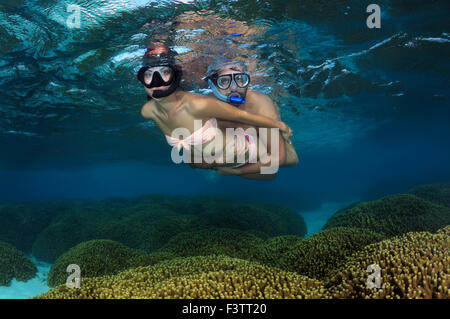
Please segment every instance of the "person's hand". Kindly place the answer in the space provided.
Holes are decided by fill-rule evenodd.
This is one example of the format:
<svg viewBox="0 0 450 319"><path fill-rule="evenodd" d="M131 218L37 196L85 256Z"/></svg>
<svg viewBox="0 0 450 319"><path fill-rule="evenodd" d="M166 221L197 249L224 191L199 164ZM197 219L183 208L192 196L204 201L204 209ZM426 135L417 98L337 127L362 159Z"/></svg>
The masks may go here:
<svg viewBox="0 0 450 319"><path fill-rule="evenodd" d="M279 128L281 132L283 138L287 143L292 144L291 140L290 139L292 135L292 129L283 122L280 121L280 126Z"/></svg>
<svg viewBox="0 0 450 319"><path fill-rule="evenodd" d="M292 144L292 142L290 138L287 134L282 132L282 138L287 142L285 143Z"/></svg>
<svg viewBox="0 0 450 319"><path fill-rule="evenodd" d="M286 136L290 137L292 136L292 132L291 128L284 123L285 122L279 121L279 127L280 131L286 135Z"/></svg>

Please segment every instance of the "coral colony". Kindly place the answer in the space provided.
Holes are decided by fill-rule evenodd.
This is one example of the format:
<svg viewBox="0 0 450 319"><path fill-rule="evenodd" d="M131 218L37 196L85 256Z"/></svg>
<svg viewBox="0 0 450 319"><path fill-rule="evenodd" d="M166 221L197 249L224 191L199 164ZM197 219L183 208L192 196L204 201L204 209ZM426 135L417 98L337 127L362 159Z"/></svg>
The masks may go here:
<svg viewBox="0 0 450 319"><path fill-rule="evenodd" d="M42 202L33 207L26 204L5 204L1 206L0 216L5 222L0 225L0 285L9 285L13 277L24 282L36 276L36 268L23 252L32 253L41 259L53 263L46 281L52 289L35 298L449 298L450 228L449 183L419 186L406 194L391 195L374 201L355 203L335 213L326 223L322 230L305 239L307 228L302 216L289 209L276 205L257 205L232 202L229 198L213 196L190 197L170 196L143 196L132 199L116 199L97 201L75 201ZM67 287L67 267L74 264L80 267L83 278L80 289ZM213 313L218 309L193 307L185 308L186 313ZM18 229L27 230L27 240L13 234L19 234ZM37 217L41 223L32 223Z"/></svg>

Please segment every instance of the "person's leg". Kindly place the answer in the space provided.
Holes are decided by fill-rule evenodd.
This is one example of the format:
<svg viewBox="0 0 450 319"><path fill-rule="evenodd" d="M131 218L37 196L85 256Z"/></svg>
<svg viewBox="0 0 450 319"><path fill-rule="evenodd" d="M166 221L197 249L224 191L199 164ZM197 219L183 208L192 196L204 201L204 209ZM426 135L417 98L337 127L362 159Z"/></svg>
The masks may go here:
<svg viewBox="0 0 450 319"><path fill-rule="evenodd" d="M294 148L292 145L283 140L284 142L285 148L284 148L286 155L285 161L283 165L281 166L287 166L287 167L296 165L299 162L298 157ZM242 174L238 176L248 179L259 180L271 180L275 178L276 174L266 174L256 173L252 173L250 174Z"/></svg>
<svg viewBox="0 0 450 319"><path fill-rule="evenodd" d="M243 152L245 152L246 163L242 163L229 168L222 172L228 175L238 175L246 178L264 180L273 179L276 174L261 174L262 170L262 167L273 166L278 166L278 164L273 161L278 161L278 159L272 159L270 154L267 152L267 148L264 142L264 139L258 140L259 136L251 134L244 134L245 138L245 143L236 143L234 149L236 157L240 154L243 155ZM262 160L266 164L262 164L260 156L263 156Z"/></svg>

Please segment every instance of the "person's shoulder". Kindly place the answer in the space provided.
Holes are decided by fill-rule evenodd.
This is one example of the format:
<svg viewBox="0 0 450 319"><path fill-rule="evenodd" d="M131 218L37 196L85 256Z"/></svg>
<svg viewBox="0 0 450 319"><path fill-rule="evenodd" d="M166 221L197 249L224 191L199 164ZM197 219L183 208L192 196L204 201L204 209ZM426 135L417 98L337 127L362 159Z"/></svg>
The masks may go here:
<svg viewBox="0 0 450 319"><path fill-rule="evenodd" d="M153 119L153 118L155 107L153 100L149 100L142 106L141 110L141 114L144 118L149 119Z"/></svg>
<svg viewBox="0 0 450 319"><path fill-rule="evenodd" d="M250 95L250 97L252 100L256 100L259 102L273 103L272 99L267 95L261 92L260 92L253 90L248 90L247 95Z"/></svg>
<svg viewBox="0 0 450 319"><path fill-rule="evenodd" d="M256 91L252 90L248 90L247 93L247 99L251 101L253 102L251 103L266 105L264 106L270 107L274 105L273 100L267 95L263 93Z"/></svg>
<svg viewBox="0 0 450 319"><path fill-rule="evenodd" d="M263 93L256 91L252 90L248 93L250 93L249 100L253 105L257 106L258 112L264 115L269 116L274 116L274 115L278 116L278 109L273 100L267 95Z"/></svg>
<svg viewBox="0 0 450 319"><path fill-rule="evenodd" d="M184 92L184 94L182 98L183 103L182 103L184 108L185 108L191 113L195 114L199 112L202 112L203 108L207 106L208 102L211 98L207 96L188 92Z"/></svg>
<svg viewBox="0 0 450 319"><path fill-rule="evenodd" d="M179 92L183 94L183 99L191 101L202 100L205 98L207 98L207 96L198 94L197 93L185 92Z"/></svg>
<svg viewBox="0 0 450 319"><path fill-rule="evenodd" d="M173 94L176 94L176 98L179 109L180 108L190 107L190 105L194 104L194 102L198 100L198 98L200 95L194 93L182 91L177 91Z"/></svg>
<svg viewBox="0 0 450 319"><path fill-rule="evenodd" d="M194 107L199 106L204 106L211 102L212 101L216 101L216 98L211 96L198 94L195 93L185 92L184 101L189 105Z"/></svg>

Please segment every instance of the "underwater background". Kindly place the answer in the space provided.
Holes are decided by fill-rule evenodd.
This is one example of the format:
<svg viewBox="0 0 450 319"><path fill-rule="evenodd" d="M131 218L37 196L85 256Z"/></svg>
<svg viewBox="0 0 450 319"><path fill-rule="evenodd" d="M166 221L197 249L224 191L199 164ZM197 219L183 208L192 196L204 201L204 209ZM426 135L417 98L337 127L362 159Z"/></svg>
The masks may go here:
<svg viewBox="0 0 450 319"><path fill-rule="evenodd" d="M367 6L374 1L315 0L155 1L148 0L108 1L20 1L0 0L0 298L29 298L56 287L43 297L106 298L365 298L449 298L450 220L450 62L450 2L443 0L422 1L380 0L381 28L367 28ZM141 117L140 110L146 95L135 76L148 43L155 40L165 42L178 53L177 59L184 69L183 90L201 94L211 93L202 79L209 62L218 55L245 60L252 77L251 88L269 95L278 105L282 120L294 130L292 140L301 162L295 167L281 168L273 181L253 181L174 164L166 140L155 125ZM82 270L82 289L70 289L64 286L67 264L79 264ZM366 288L367 266L373 264L382 267L383 290ZM80 7L80 28L67 23L72 5Z"/></svg>

